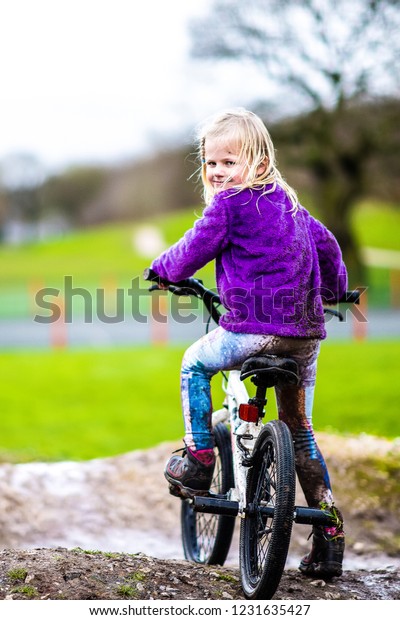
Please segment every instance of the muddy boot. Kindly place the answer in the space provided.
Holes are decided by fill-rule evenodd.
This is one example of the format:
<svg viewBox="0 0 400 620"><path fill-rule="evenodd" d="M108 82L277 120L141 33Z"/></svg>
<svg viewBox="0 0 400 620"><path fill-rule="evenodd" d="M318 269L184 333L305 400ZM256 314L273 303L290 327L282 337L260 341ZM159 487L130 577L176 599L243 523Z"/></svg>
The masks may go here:
<svg viewBox="0 0 400 620"><path fill-rule="evenodd" d="M167 463L164 472L165 477L170 484L170 490L171 494L183 497L192 497L195 495L203 495L208 493L211 485L215 463L215 456L213 450L203 450L195 452L188 449L183 451L183 456L172 456Z"/></svg>
<svg viewBox="0 0 400 620"><path fill-rule="evenodd" d="M327 526L313 526L312 533L312 548L309 554L303 557L299 566L299 570L304 574L314 577L328 578L340 576L342 573L342 567L345 544L345 537L343 529L343 519L339 510L334 507L328 509L332 514L333 524L331 527Z"/></svg>

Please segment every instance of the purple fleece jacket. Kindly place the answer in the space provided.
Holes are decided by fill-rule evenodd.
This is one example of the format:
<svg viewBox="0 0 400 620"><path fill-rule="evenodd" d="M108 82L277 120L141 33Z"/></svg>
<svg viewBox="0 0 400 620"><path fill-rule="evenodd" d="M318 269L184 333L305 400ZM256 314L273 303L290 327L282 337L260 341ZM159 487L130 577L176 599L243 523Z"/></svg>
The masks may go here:
<svg viewBox="0 0 400 620"><path fill-rule="evenodd" d="M219 294L227 311L221 318L220 325L230 331L236 332L322 339L326 337L322 302L334 303L345 293L347 286L347 274L338 243L330 231L301 206L295 216L290 212L291 204L283 189L277 186L269 195L258 189L227 190L217 194L210 205L204 209L203 215L181 239L153 261L152 268L161 277L174 282L193 276L196 271L212 260L216 259L216 281Z"/></svg>

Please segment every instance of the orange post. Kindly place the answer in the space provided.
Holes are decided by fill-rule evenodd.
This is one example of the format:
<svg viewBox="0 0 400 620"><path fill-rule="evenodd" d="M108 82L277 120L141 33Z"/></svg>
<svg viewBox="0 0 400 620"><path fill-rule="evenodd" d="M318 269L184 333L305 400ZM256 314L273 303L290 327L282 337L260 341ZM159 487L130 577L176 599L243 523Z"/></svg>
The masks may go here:
<svg viewBox="0 0 400 620"><path fill-rule="evenodd" d="M102 283L102 287L104 292L104 307L103 309L106 314L114 314L117 306L117 283L116 278L110 276L104 279Z"/></svg>
<svg viewBox="0 0 400 620"><path fill-rule="evenodd" d="M65 320L65 311L64 300L61 298L54 303L58 309L58 311L54 319L50 324L50 343L53 348L64 348L67 346L68 338L67 326Z"/></svg>
<svg viewBox="0 0 400 620"><path fill-rule="evenodd" d="M151 340L152 344L166 344L168 340L168 325L167 302L167 298L165 294L161 294L153 293L151 296L151 311L150 322Z"/></svg>
<svg viewBox="0 0 400 620"><path fill-rule="evenodd" d="M352 314L353 326L353 338L358 341L364 341L367 337L367 328L368 324L367 317L368 306L367 295L367 289L364 287L356 287L361 291L360 300L359 304L354 306L354 309Z"/></svg>
<svg viewBox="0 0 400 620"><path fill-rule="evenodd" d="M41 291L45 286L43 281L37 280L31 280L28 285L28 291L29 309L34 317L37 313L38 307L36 301L36 297L39 291Z"/></svg>

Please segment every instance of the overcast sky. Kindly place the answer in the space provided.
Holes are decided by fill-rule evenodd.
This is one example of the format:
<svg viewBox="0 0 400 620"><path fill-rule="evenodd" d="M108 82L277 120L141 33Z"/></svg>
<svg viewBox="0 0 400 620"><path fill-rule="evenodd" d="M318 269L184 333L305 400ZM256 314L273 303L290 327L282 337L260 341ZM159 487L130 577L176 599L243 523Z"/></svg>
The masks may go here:
<svg viewBox="0 0 400 620"><path fill-rule="evenodd" d="M63 167L72 163L120 161L150 149L171 137L187 136L190 141L193 127L209 114L226 105L246 105L262 88L249 78L245 90L235 77L234 68L204 68L189 58L188 20L205 12L212 0L0 0L1 11L0 64L1 83L0 146L0 159L17 152L32 153L49 169Z"/></svg>

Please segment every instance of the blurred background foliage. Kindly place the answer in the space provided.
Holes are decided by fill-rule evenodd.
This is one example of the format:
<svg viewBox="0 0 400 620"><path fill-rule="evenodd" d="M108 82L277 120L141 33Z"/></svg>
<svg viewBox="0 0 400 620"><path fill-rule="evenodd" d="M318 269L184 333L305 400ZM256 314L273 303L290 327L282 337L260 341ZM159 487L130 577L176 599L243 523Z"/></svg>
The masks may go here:
<svg viewBox="0 0 400 620"><path fill-rule="evenodd" d="M400 52L399 32L400 20L400 3L396 0L356 0L349 5L348 0L253 0L245 4L229 0L213 0L209 13L195 19L190 27L191 53L194 62L221 64L221 71L228 62L237 67L237 81L243 83L243 103L258 112L270 130L276 147L279 166L287 179L297 190L305 206L315 213L335 234L343 250L353 282L366 282L366 274L359 245L352 226L353 209L361 200L374 199L398 206L400 201L398 177L400 140L399 74L397 69ZM80 166L47 176L33 154L14 154L3 161L0 170L0 237L5 241L32 240L54 233L116 221L131 221L199 204L200 196L196 172L196 156L193 145L181 143L120 166ZM246 102L246 69L251 65L258 68L260 76L276 89L267 88L263 101Z"/></svg>
<svg viewBox="0 0 400 620"><path fill-rule="evenodd" d="M181 146L119 167L82 167L72 168L42 179L20 177L18 184L3 185L0 192L1 235L3 244L18 246L36 241L65 237L67 233L108 223L141 221L163 214L191 208L201 214L201 191L197 174L198 168L193 148ZM349 103L339 119L334 118L335 134L329 138L343 149L345 143L356 141L356 133L363 127L374 127L376 142L367 149L359 145L340 170L327 170L326 160L334 159L326 141L321 141L322 152L318 155L312 128L325 127L318 110L268 125L276 146L280 169L299 195L301 202L333 231L339 239L354 283L368 284L357 236L352 224L356 207L363 201L375 201L378 206L384 204L398 210L400 202L400 185L398 181L398 164L400 148L400 105L397 99L367 103ZM20 165L14 158L13 166Z"/></svg>

